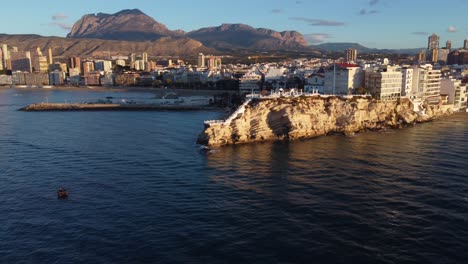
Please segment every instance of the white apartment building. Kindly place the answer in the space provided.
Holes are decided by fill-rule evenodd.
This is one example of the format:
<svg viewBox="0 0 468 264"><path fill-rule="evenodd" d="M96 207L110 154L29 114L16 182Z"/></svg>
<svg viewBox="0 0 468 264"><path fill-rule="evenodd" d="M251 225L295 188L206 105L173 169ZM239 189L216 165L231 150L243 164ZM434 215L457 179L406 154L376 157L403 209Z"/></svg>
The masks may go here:
<svg viewBox="0 0 468 264"><path fill-rule="evenodd" d="M424 64L426 65L414 66L413 69L413 81L411 95L416 98L420 98L425 101L431 104L435 104L439 103L440 99L441 77L441 70L434 70L432 64Z"/></svg>
<svg viewBox="0 0 468 264"><path fill-rule="evenodd" d="M239 90L240 94L250 93L255 92L253 93L258 93L260 90L259 83L261 80L261 74L260 74L255 70L251 69L251 70L247 72L244 76L239 79Z"/></svg>
<svg viewBox="0 0 468 264"><path fill-rule="evenodd" d="M454 110L458 110L467 108L468 89L467 84L463 84L461 80L452 78L448 78L450 79L442 79L441 82L441 86L440 93L448 95L448 103L454 105Z"/></svg>
<svg viewBox="0 0 468 264"><path fill-rule="evenodd" d="M104 60L98 60L94 61L94 69L97 71L111 72L112 70L112 61Z"/></svg>
<svg viewBox="0 0 468 264"><path fill-rule="evenodd" d="M332 66L327 69L324 74L325 78L324 89L323 89L325 94L338 94L342 95L353 94L354 90L362 86L364 78L364 73L360 66L353 64L340 63Z"/></svg>
<svg viewBox="0 0 468 264"><path fill-rule="evenodd" d="M402 73L402 77L401 96L405 96L410 95L412 89L413 81L413 68L409 67L405 67L401 69Z"/></svg>
<svg viewBox="0 0 468 264"><path fill-rule="evenodd" d="M401 95L402 86L403 78L403 74L398 66L393 66L383 65L376 70L367 70L365 74L365 85L369 90L372 95L377 98L383 100L397 100Z"/></svg>

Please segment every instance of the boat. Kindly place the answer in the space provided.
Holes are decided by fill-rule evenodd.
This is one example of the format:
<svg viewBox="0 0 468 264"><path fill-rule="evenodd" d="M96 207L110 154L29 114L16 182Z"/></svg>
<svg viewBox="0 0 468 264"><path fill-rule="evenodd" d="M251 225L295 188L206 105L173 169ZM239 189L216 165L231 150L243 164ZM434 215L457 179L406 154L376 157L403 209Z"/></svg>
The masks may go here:
<svg viewBox="0 0 468 264"><path fill-rule="evenodd" d="M58 199L63 199L68 198L68 193L66 189L62 188L61 187L58 191L57 189L57 195Z"/></svg>

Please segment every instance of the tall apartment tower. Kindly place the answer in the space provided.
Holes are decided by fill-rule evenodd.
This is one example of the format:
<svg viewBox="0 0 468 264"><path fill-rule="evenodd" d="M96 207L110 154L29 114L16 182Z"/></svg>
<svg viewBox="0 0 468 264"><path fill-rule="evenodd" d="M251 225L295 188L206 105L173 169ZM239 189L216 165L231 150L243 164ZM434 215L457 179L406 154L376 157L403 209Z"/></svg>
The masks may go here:
<svg viewBox="0 0 468 264"><path fill-rule="evenodd" d="M464 42L464 49L468 49L468 39L465 39Z"/></svg>
<svg viewBox="0 0 468 264"><path fill-rule="evenodd" d="M439 48L439 43L440 37L435 34L432 34L428 39L428 50L440 49Z"/></svg>
<svg viewBox="0 0 468 264"><path fill-rule="evenodd" d="M142 55L142 59L146 64L148 61L148 54L145 52L143 52Z"/></svg>
<svg viewBox="0 0 468 264"><path fill-rule="evenodd" d="M358 53L357 49L349 48L347 50L346 48L345 55L346 53L346 58L347 62L356 62L357 60L357 53Z"/></svg>
<svg viewBox="0 0 468 264"><path fill-rule="evenodd" d="M49 47L48 52L48 63L49 65L54 63L53 62L52 48Z"/></svg>
<svg viewBox="0 0 468 264"><path fill-rule="evenodd" d="M7 44L1 44L2 61L1 64L2 62L3 69L7 69L8 68L7 65L8 64L7 62L9 58L8 48Z"/></svg>
<svg viewBox="0 0 468 264"><path fill-rule="evenodd" d="M205 57L203 53L199 53L198 56L198 67L204 68L205 66Z"/></svg>
<svg viewBox="0 0 468 264"><path fill-rule="evenodd" d="M446 43L446 47L444 47L448 50L451 50L452 46L452 43L449 39Z"/></svg>

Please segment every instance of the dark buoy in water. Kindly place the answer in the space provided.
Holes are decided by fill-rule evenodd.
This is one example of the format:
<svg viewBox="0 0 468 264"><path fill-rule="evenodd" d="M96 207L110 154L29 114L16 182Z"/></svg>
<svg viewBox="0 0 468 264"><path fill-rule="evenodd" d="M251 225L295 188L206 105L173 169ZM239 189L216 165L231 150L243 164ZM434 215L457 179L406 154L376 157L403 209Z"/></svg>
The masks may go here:
<svg viewBox="0 0 468 264"><path fill-rule="evenodd" d="M61 187L58 191L57 189L57 195L58 199L63 199L68 198L68 193L66 189L62 188Z"/></svg>

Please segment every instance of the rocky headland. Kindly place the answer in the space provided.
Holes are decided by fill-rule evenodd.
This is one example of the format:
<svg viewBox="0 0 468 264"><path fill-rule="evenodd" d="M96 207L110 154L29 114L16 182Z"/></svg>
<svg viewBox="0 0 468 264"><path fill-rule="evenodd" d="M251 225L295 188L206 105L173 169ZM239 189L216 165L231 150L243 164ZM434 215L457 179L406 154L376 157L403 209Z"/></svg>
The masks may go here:
<svg viewBox="0 0 468 264"><path fill-rule="evenodd" d="M243 143L278 140L290 140L315 137L332 133L339 133L348 135L367 130L379 130L389 128L400 128L417 123L430 121L441 116L450 114L454 111L448 106L437 106L422 105L425 111L421 111L408 99L403 98L397 101L382 101L373 99L369 97L341 97L301 96L299 97L289 97L253 99L244 105L232 116L224 122L205 122L205 129L199 136L197 143L211 147Z"/></svg>

